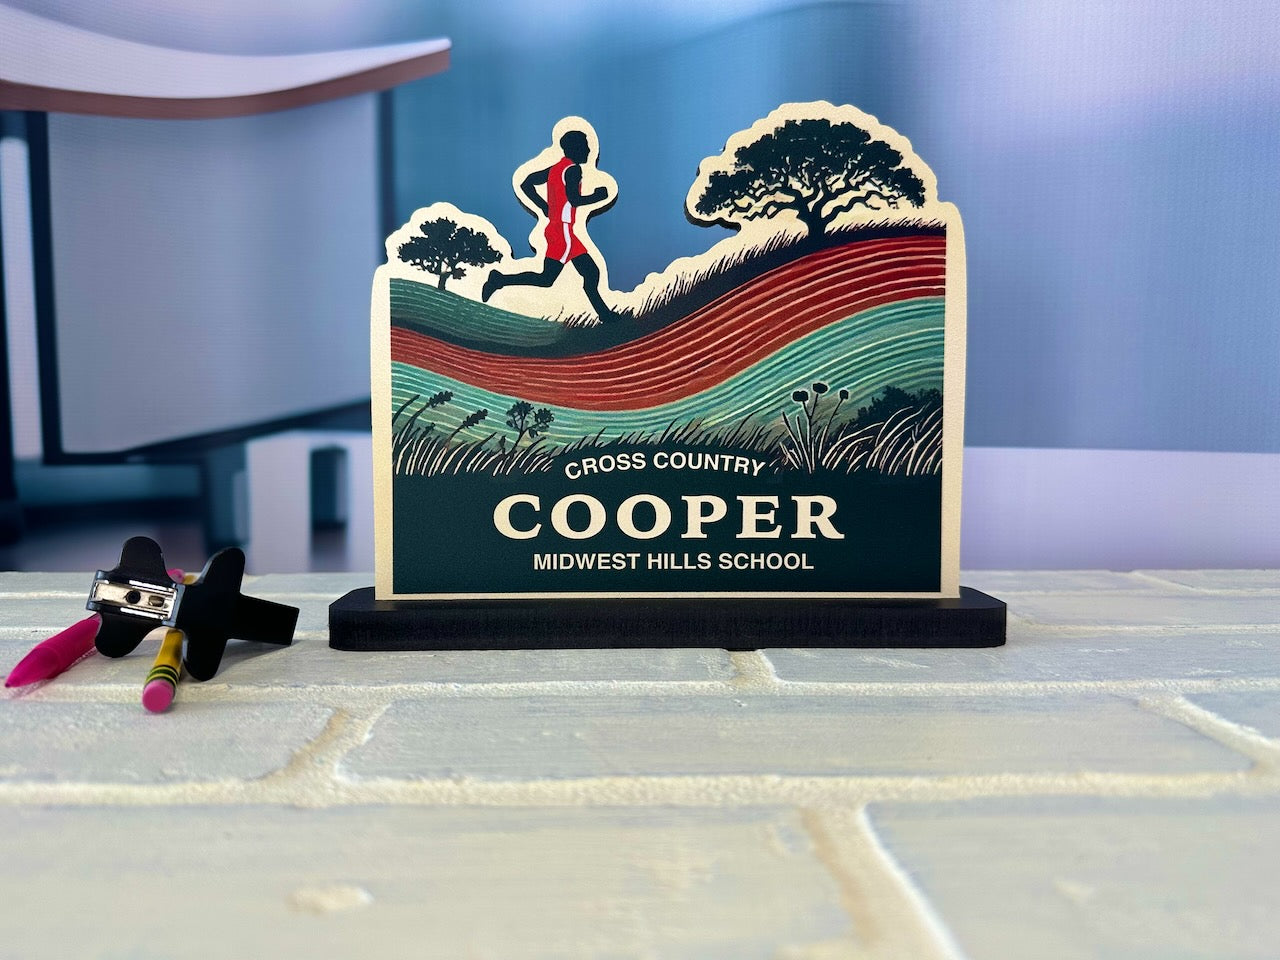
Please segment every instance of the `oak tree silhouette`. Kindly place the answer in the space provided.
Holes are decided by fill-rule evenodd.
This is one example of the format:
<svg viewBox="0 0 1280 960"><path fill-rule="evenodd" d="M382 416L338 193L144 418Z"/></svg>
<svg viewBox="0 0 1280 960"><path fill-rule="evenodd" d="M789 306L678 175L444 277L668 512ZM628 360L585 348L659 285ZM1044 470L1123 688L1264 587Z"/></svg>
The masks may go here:
<svg viewBox="0 0 1280 960"><path fill-rule="evenodd" d="M420 233L400 245L398 251L400 259L438 277L438 289L445 290L446 279L460 279L465 276L465 265L482 266L498 262L502 257L483 234L469 227L459 225L451 219L444 217L422 223L419 227Z"/></svg>
<svg viewBox="0 0 1280 960"><path fill-rule="evenodd" d="M925 203L925 186L919 176L903 163L902 153L855 123L822 118L792 119L735 151L730 162L722 156L719 168L712 167L694 207L695 213L739 230L744 222L775 216L784 211L792 211L807 228L810 238L821 236L839 215L857 206L873 209L897 208L903 203L918 207Z"/></svg>

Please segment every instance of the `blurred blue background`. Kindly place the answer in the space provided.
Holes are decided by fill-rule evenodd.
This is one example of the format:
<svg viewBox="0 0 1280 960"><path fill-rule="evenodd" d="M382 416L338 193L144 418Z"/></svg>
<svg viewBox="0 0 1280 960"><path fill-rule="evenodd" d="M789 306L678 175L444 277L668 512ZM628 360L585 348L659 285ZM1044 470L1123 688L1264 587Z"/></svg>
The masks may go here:
<svg viewBox="0 0 1280 960"><path fill-rule="evenodd" d="M97 6L77 0L9 0L11 5L110 35L180 48L231 53L293 53L445 35L455 43L451 70L395 90L390 141L395 217L440 198L489 219L517 246L533 225L509 189L512 170L547 144L553 121L572 113L589 118L601 138L601 164L620 184L619 202L591 227L617 289L627 289L674 257L701 251L717 234L683 221L682 203L700 159L720 150L726 138L784 101L824 99L855 104L906 135L938 176L940 198L956 202L965 218L969 266L966 444L971 446L1280 454L1280 9L1272 0L1237 0L1217 5L1149 0L1123 3L978 0L831 0L663 0L641 4L587 0L518 4L488 0L171 3L132 0Z"/></svg>
<svg viewBox="0 0 1280 960"><path fill-rule="evenodd" d="M427 199L446 198L488 218L514 241L528 234L527 217L504 189L515 166L545 144L553 121L574 112L590 119L601 137L601 163L621 184L618 204L592 227L617 287L628 288L669 259L705 248L706 231L684 223L680 211L698 161L781 102L823 99L855 104L908 136L938 176L940 196L957 203L966 221L969 256L969 354L967 442L972 445L1280 452L1280 176L1280 7L1271 2L1231 3L1211 11L1196 3L904 2L614 4L587 2L523 5L480 1L429 6L424 26L455 38L451 72L406 88L396 98L397 201L404 216Z"/></svg>

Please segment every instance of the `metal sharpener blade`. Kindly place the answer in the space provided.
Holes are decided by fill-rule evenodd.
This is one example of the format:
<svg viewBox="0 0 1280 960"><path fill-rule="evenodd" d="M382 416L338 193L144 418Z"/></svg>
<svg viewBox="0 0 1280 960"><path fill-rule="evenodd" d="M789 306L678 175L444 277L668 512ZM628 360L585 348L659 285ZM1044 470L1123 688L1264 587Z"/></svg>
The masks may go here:
<svg viewBox="0 0 1280 960"><path fill-rule="evenodd" d="M166 585L135 580L112 580L100 571L91 588L87 609L118 614L153 621L160 625L171 624L175 618L182 587L171 584Z"/></svg>

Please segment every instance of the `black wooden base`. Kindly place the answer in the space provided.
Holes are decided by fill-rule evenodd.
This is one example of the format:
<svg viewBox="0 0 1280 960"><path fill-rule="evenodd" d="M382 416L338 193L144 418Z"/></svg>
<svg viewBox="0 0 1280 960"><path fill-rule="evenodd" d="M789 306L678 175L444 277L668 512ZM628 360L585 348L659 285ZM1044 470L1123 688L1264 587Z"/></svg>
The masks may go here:
<svg viewBox="0 0 1280 960"><path fill-rule="evenodd" d="M345 650L445 650L717 647L744 651L766 647L987 647L1003 645L1006 637L1006 604L979 591L961 586L959 598L935 600L727 599L688 598L584 600L487 600L481 601L375 600L372 586L354 590L329 605L330 646Z"/></svg>

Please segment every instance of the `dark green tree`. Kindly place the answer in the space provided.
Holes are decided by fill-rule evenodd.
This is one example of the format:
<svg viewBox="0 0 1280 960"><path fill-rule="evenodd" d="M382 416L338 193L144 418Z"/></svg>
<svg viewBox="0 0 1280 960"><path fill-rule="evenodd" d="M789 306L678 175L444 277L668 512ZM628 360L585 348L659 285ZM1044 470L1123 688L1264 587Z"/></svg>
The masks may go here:
<svg viewBox="0 0 1280 960"><path fill-rule="evenodd" d="M855 425L861 426L883 422L900 411L911 408L926 409L940 407L942 403L942 393L935 388L922 390L917 393L911 393L895 386L886 386L884 390L874 397L869 406L860 407L854 420Z"/></svg>
<svg viewBox="0 0 1280 960"><path fill-rule="evenodd" d="M460 279L465 276L465 265L483 266L497 262L502 258L483 234L447 218L440 218L422 223L419 227L421 234L411 238L399 246L398 252L400 259L438 277L438 289L445 289L446 279Z"/></svg>
<svg viewBox="0 0 1280 960"><path fill-rule="evenodd" d="M525 401L516 401L507 412L507 425L518 433L511 449L518 446L522 438L527 435L531 442L548 429L555 417L551 410L545 407L535 410L531 404Z"/></svg>
<svg viewBox="0 0 1280 960"><path fill-rule="evenodd" d="M897 208L902 204L918 207L925 203L925 187L918 175L905 165L900 152L853 122L816 118L785 121L781 126L736 150L730 168L712 170L695 205L696 214L741 228L743 222L775 216L786 210L794 212L813 238L822 234L839 215L859 205L868 209Z"/></svg>

